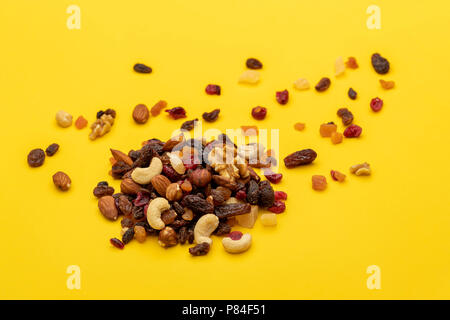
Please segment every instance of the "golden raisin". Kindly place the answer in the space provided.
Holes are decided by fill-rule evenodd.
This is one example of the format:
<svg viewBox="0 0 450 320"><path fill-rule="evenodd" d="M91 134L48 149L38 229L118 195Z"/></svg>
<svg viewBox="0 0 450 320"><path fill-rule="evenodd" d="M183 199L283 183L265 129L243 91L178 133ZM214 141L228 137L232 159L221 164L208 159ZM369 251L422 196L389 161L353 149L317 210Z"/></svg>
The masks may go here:
<svg viewBox="0 0 450 320"><path fill-rule="evenodd" d="M151 109L151 115L155 117L155 116L159 115L162 110L167 107L167 102L163 100L161 100L155 104Z"/></svg>
<svg viewBox="0 0 450 320"><path fill-rule="evenodd" d="M382 79L379 80L379 81L382 87L382 88L387 90L391 89L395 87L395 82L393 81L386 81Z"/></svg>
<svg viewBox="0 0 450 320"><path fill-rule="evenodd" d="M142 226L135 226L134 229L134 236L137 241L141 243L143 243L146 239L146 231L144 227Z"/></svg>

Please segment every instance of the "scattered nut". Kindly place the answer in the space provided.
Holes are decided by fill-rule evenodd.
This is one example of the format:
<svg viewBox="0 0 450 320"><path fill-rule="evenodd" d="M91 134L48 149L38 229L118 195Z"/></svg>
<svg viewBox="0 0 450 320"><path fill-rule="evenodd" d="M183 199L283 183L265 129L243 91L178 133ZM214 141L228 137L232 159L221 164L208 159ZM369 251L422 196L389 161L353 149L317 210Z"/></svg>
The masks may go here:
<svg viewBox="0 0 450 320"><path fill-rule="evenodd" d="M116 220L118 216L118 212L117 208L115 204L115 199L111 196L104 196L99 199L98 204L99 209L103 216L110 220Z"/></svg>
<svg viewBox="0 0 450 320"><path fill-rule="evenodd" d="M239 78L238 82L241 83L251 84L255 84L259 82L260 80L260 74L258 71L252 70L247 70L243 72Z"/></svg>
<svg viewBox="0 0 450 320"><path fill-rule="evenodd" d="M350 172L358 176L367 176L371 174L371 170L370 165L366 162L365 162L361 164L357 164L350 167Z"/></svg>
<svg viewBox="0 0 450 320"><path fill-rule="evenodd" d="M149 118L149 111L146 105L142 104L137 104L139 105L136 105L133 111L132 116L135 122L139 124L143 124L147 122Z"/></svg>
<svg viewBox="0 0 450 320"><path fill-rule="evenodd" d="M53 181L56 187L63 191L68 191L71 185L71 180L68 175L63 172L59 171L53 175Z"/></svg>
<svg viewBox="0 0 450 320"><path fill-rule="evenodd" d="M147 234L145 228L142 226L134 226L134 237L137 241L141 243L145 242Z"/></svg>
<svg viewBox="0 0 450 320"><path fill-rule="evenodd" d="M247 233L242 235L241 239L234 240L230 237L226 237L222 239L222 243L225 250L229 253L241 253L247 251L250 247L252 242L252 238L250 234L248 233Z"/></svg>
<svg viewBox="0 0 450 320"><path fill-rule="evenodd" d="M130 178L126 178L121 181L121 183L120 188L122 193L126 194L135 195L140 191L141 187L141 186L136 183L131 179Z"/></svg>
<svg viewBox="0 0 450 320"><path fill-rule="evenodd" d="M61 110L57 112L55 117L58 125L64 128L66 128L72 125L73 116L68 113L65 111Z"/></svg>

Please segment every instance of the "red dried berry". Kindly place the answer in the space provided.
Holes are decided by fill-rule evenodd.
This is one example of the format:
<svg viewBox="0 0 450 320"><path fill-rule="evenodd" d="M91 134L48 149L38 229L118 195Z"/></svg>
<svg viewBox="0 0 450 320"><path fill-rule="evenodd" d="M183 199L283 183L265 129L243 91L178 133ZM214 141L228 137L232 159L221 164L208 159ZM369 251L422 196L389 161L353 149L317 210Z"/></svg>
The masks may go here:
<svg viewBox="0 0 450 320"><path fill-rule="evenodd" d="M275 201L282 200L287 200L287 193L286 193L282 191L275 191L274 193L275 197Z"/></svg>
<svg viewBox="0 0 450 320"><path fill-rule="evenodd" d="M228 237L229 237L233 240L238 240L242 238L243 234L242 232L238 231L233 231L229 233Z"/></svg>
<svg viewBox="0 0 450 320"><path fill-rule="evenodd" d="M141 207L139 206L144 206L149 203L150 199L149 194L140 192L137 193L137 197L134 201L133 200L134 206Z"/></svg>
<svg viewBox="0 0 450 320"><path fill-rule="evenodd" d="M124 247L124 243L120 240L116 238L111 238L110 241L110 243L114 246L119 249L123 249Z"/></svg>
<svg viewBox="0 0 450 320"><path fill-rule="evenodd" d="M210 84L206 87L205 91L207 94L212 95L220 95L221 93L221 89L219 85Z"/></svg>
<svg viewBox="0 0 450 320"><path fill-rule="evenodd" d="M246 194L245 190L240 190L236 193L235 197L236 199L241 200L245 200L247 198L247 194Z"/></svg>
<svg viewBox="0 0 450 320"><path fill-rule="evenodd" d="M284 202L277 200L279 201L275 201L272 206L268 208L269 211L278 214L283 213L285 210L286 206Z"/></svg>
<svg viewBox="0 0 450 320"><path fill-rule="evenodd" d="M169 117L170 116L174 119L186 118L186 112L184 108L182 107L176 107L171 109L165 110L165 111L169 113Z"/></svg>
<svg viewBox="0 0 450 320"><path fill-rule="evenodd" d="M162 171L165 176L172 182L174 182L178 181L181 177L171 166L167 165L163 165L163 169Z"/></svg>
<svg viewBox="0 0 450 320"><path fill-rule="evenodd" d="M275 173L269 170L268 170L264 172L264 175L271 183L276 184L280 182L283 176L281 173Z"/></svg>
<svg viewBox="0 0 450 320"><path fill-rule="evenodd" d="M283 90L285 91L280 91L276 92L276 99L279 104L283 105L287 104L287 103L289 99L289 94L288 90Z"/></svg>
<svg viewBox="0 0 450 320"><path fill-rule="evenodd" d="M266 117L267 111L268 110L264 107L257 106L252 109L252 113L251 113L254 119L255 118L257 120L262 120Z"/></svg>
<svg viewBox="0 0 450 320"><path fill-rule="evenodd" d="M346 138L350 138L359 137L362 131L362 128L357 125L353 124L351 125L345 129L344 133L343 133Z"/></svg>
<svg viewBox="0 0 450 320"><path fill-rule="evenodd" d="M375 112L377 112L381 110L383 106L383 100L379 99L381 98L376 97L371 100L370 105L371 109Z"/></svg>

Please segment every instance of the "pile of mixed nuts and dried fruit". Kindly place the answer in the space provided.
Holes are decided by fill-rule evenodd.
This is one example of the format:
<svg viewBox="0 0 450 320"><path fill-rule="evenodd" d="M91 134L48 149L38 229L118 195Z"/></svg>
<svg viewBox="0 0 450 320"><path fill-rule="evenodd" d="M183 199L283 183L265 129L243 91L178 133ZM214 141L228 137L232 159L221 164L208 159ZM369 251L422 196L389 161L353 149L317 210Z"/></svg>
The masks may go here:
<svg viewBox="0 0 450 320"><path fill-rule="evenodd" d="M273 191L272 184L278 184L284 175L272 172L271 167L277 164L271 150L264 151L264 147L259 142L238 146L224 133L209 143L202 139L186 139L182 133L164 142L157 139L150 139L138 150L132 150L126 153L111 148L112 178L121 179L119 194L105 181L99 182L92 192L98 199L99 210L108 220L117 220L121 215L122 237L110 239L111 244L120 249L134 239L142 243L149 236L157 236L161 247L171 247L180 244L196 244L188 250L192 256L207 255L212 241L211 236L223 236L222 243L225 250L230 253L239 253L248 250L253 239L250 234L231 230L235 224L249 229L254 226L260 208L267 210L259 217L263 226L276 226L278 214L284 212L287 195L284 191ZM320 136L330 138L332 144L341 144L345 138L359 138L363 128L353 123L355 115L346 107L337 109L337 116L341 118L345 130L341 134L335 122L324 122L319 129ZM152 117L158 116L163 110L174 120L188 117L186 110L179 106L167 109L167 101L161 100L149 110L145 104L136 105L131 115L136 124L143 125ZM116 111L109 108L97 112L96 119L91 125L90 139L94 140L105 135L111 130L116 118ZM238 83L253 86L260 81L263 65L258 59L248 58L245 64L248 70L244 71L239 78ZM284 157L284 164L288 169L312 163L318 154L312 149L303 149ZM54 143L45 150L33 149L28 155L27 161L31 168L43 165L46 155L52 157L59 149L59 145ZM371 63L376 73L383 75L390 71L390 62L376 52L371 57ZM348 69L355 69L359 67L355 58L350 56L346 62L339 56L335 62L335 76L339 77ZM66 173L59 171L53 175L54 186L63 191L69 190L72 182ZM62 129L72 126L73 117L67 111L59 111L54 118ZM370 165L365 162L350 167L350 172L358 176L371 175ZM312 175L312 186L314 190L321 191L327 188L326 176ZM253 118L262 121L267 117L267 107L255 106L250 113ZM289 90L275 91L275 100L284 107L290 100ZM323 76L314 87L320 94L331 87L331 79ZM310 82L304 78L298 78L293 85L294 89L301 91L310 90ZM217 122L221 109L202 113L202 118L207 122ZM132 69L139 74L151 74L153 68L138 62ZM207 84L205 94L220 96L222 91L218 84ZM241 126L243 136L258 136L258 126ZM369 104L372 111L379 112L383 106L383 100L376 96ZM181 131L192 131L197 124L198 118L181 123ZM330 174L333 181L344 182L347 175L332 169ZM80 115L75 122L76 128L80 130L88 126L88 121ZM382 89L389 90L395 87L395 82L378 79ZM351 100L356 100L359 94L352 88L346 93ZM294 127L298 132L305 129L305 123L297 122ZM266 180L262 180L253 168L263 169Z"/></svg>

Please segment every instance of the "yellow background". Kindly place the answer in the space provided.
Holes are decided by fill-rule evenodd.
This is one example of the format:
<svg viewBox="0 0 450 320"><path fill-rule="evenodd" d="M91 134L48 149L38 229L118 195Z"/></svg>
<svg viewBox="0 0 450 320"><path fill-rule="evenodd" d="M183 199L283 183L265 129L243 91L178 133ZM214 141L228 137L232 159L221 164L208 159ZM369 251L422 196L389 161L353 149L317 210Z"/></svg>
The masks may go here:
<svg viewBox="0 0 450 320"><path fill-rule="evenodd" d="M0 12L0 68L1 142L2 146L0 298L54 298L61 299L110 298L206 299L211 298L281 299L340 298L450 298L449 245L449 109L448 101L450 6L447 1L302 1L210 0L124 1L43 1L3 0ZM130 117L135 104L144 103L150 106L162 98L172 106L185 106L189 120L217 107L221 108L220 121L203 127L223 129L255 124L261 128L280 129L280 159L292 152L311 146L319 155L314 165L288 170L281 168L284 178L276 188L288 192L287 211L279 216L277 228L263 228L258 221L252 232L254 243L246 254L232 255L225 253L217 237L208 257L191 258L186 245L164 250L152 239L143 244L132 242L123 251L112 248L107 239L119 235L120 222L110 223L99 214L92 190L98 181L107 179L118 190L118 182L109 178L109 146L124 151L139 147L143 140L155 137L165 139L182 123L162 115L139 127ZM108 135L92 143L88 138L88 130L62 129L54 122L54 115L60 108L93 122L96 112L111 106L118 112L116 123ZM333 120L343 129L335 111L344 105L355 113L355 122L364 128L360 139L347 139L340 145L332 145L329 139L319 138L318 125ZM261 83L253 88L236 83L247 57L258 57L264 64ZM370 55L378 51L391 62L391 72L381 78L396 81L396 89L384 92L370 64ZM54 141L61 145L60 151L40 168L28 168L26 154L33 148L45 148ZM330 168L347 173L350 165L366 161L373 165L372 177L349 176L343 185L329 179ZM313 85L324 75L332 79L331 88L325 93L293 91L292 82L299 77L307 77ZM335 80L333 65L337 56L355 56L360 67ZM68 193L57 192L50 177L59 169L68 173L74 184ZM382 30L368 30L366 9L372 3L381 7ZM76 3L81 9L81 30L68 30L66 7ZM381 267L381 290L368 290L366 269L370 264ZM81 267L81 290L69 290L66 286L68 265ZM312 174L327 175L329 184L325 193L311 190ZM250 109L258 104L268 107L268 117L262 123L251 119ZM289 105L279 106L274 99L275 91L287 88L291 94ZM384 99L385 107L377 115L369 109L369 100L377 95ZM131 71L135 62L148 63L155 71L148 76ZM222 85L222 96L207 96L203 91L208 82ZM352 102L346 95L350 85L358 92L358 99ZM294 122L306 122L305 132L293 131Z"/></svg>

